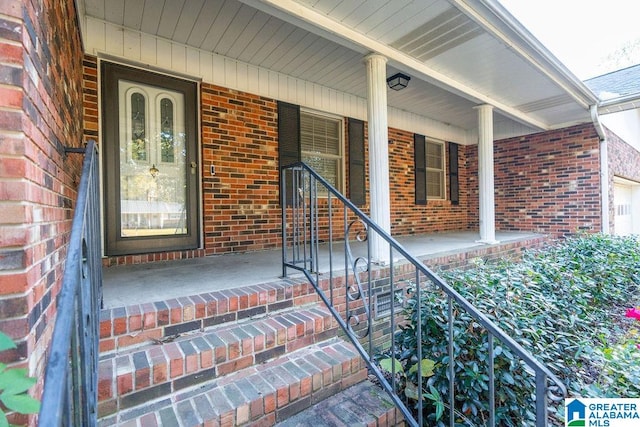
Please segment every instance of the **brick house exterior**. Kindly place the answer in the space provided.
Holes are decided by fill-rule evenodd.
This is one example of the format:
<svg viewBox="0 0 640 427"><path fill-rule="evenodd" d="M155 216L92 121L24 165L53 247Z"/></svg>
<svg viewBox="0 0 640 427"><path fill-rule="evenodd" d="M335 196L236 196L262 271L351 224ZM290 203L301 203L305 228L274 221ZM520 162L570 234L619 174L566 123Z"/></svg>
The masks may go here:
<svg viewBox="0 0 640 427"><path fill-rule="evenodd" d="M80 147L85 140L94 139L102 143L99 62L111 60L132 63L127 57L97 56L83 45L77 2L69 0L20 1L0 0L0 204L0 329L16 341L18 349L0 354L0 362L25 367L40 380L32 395L41 395L43 373L56 312L55 300L60 288L82 155L65 153L64 147ZM195 75L199 80L199 137L201 225L202 240L194 249L111 256L104 259L104 265L130 264L279 248L280 233L279 177L277 97L221 85L206 77ZM511 135L494 141L494 161L496 229L507 231L527 231L560 237L581 231L597 232L603 229L601 138L595 125L588 120L556 129ZM415 204L414 137L421 129L389 125L388 133L391 234L400 235L479 229L478 144L447 140L435 125L432 137L442 142L457 142L459 195L457 204L448 197ZM616 175L640 183L640 151L607 129L608 183L611 188ZM369 128L365 120L365 172L369 170ZM609 191L609 226L615 228L613 194ZM166 72L181 77L190 73L167 67ZM352 116L363 116L362 112L338 114L346 122ZM445 194L449 194L451 181L446 179ZM448 158L450 146L445 144L444 159ZM369 211L369 191L363 209ZM364 177L369 190L369 172Z"/></svg>
<svg viewBox="0 0 640 427"><path fill-rule="evenodd" d="M0 77L2 85L0 93L0 195L0 329L17 342L17 349L0 353L0 362L26 367L33 376L42 378L56 313L56 297L59 292L82 158L76 154L65 154L64 147L81 147L83 138L82 113L82 48L79 30L75 21L67 18L76 14L73 2L2 1L0 5ZM33 391L34 396L39 396L43 385L41 379Z"/></svg>

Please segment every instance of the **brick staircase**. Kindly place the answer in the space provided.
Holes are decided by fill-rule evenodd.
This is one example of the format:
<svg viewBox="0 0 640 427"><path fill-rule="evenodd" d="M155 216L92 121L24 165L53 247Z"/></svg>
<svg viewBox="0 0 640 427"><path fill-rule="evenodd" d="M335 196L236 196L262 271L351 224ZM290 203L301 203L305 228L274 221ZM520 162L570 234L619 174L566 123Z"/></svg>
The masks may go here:
<svg viewBox="0 0 640 427"><path fill-rule="evenodd" d="M146 426L268 426L278 424L289 426L322 425L318 420L333 419L329 425L391 426L400 424L401 418L382 390L368 382L366 366L352 345L339 337L337 323L319 301L311 284L288 280L278 282L105 310L101 312L99 380L99 426Z"/></svg>

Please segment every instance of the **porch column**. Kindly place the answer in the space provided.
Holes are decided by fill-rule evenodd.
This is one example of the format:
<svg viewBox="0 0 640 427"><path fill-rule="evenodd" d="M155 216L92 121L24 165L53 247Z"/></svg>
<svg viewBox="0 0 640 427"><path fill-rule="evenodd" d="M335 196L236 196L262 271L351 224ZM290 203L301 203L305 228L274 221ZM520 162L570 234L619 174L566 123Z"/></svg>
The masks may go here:
<svg viewBox="0 0 640 427"><path fill-rule="evenodd" d="M368 95L367 99L368 125L369 160L370 192L370 209L371 218L385 231L390 234L390 204L389 181L388 148L387 92L386 83L386 64L387 60L384 56L377 54L370 54L366 60ZM385 264L389 259L389 249L387 243L376 236L371 236L372 260Z"/></svg>
<svg viewBox="0 0 640 427"><path fill-rule="evenodd" d="M493 127L493 106L489 105L482 105L477 107L479 120L478 131L479 136L478 145L478 164L479 186L479 213L480 243L491 244L499 243L495 237L495 209L494 188Z"/></svg>

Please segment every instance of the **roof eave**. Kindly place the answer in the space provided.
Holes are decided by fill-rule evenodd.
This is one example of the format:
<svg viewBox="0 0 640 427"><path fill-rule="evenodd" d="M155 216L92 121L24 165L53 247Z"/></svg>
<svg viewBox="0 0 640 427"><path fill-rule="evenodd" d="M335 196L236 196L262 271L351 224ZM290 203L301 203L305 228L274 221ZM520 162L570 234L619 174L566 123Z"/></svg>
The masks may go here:
<svg viewBox="0 0 640 427"><path fill-rule="evenodd" d="M460 10L489 32L509 46L518 54L543 73L575 100L585 111L586 116L590 107L598 102L597 96L576 76L541 43L503 6L497 0L448 0Z"/></svg>

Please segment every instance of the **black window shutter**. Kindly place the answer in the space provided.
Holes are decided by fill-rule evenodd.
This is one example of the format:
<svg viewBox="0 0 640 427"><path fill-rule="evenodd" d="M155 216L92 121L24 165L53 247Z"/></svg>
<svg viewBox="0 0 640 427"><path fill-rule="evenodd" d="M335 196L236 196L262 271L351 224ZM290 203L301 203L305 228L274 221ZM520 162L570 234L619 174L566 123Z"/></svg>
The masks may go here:
<svg viewBox="0 0 640 427"><path fill-rule="evenodd" d="M449 155L449 195L452 205L459 205L459 189L458 166L458 144L450 142L448 143Z"/></svg>
<svg viewBox="0 0 640 427"><path fill-rule="evenodd" d="M300 161L301 157L300 150L300 106L283 102L278 102L278 142L279 164L280 167L289 165ZM287 182L287 199L286 203L289 207L292 202L292 197L293 191L292 180L289 176Z"/></svg>
<svg viewBox="0 0 640 427"><path fill-rule="evenodd" d="M426 143L425 136L417 134L414 134L414 155L415 177L415 205L427 205L426 173Z"/></svg>
<svg viewBox="0 0 640 427"><path fill-rule="evenodd" d="M348 123L349 160L349 197L352 203L358 206L362 206L366 203L365 186L364 132L364 122L360 120L349 118Z"/></svg>

